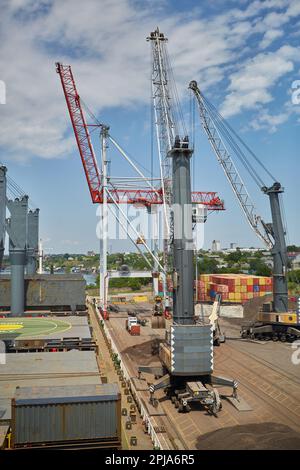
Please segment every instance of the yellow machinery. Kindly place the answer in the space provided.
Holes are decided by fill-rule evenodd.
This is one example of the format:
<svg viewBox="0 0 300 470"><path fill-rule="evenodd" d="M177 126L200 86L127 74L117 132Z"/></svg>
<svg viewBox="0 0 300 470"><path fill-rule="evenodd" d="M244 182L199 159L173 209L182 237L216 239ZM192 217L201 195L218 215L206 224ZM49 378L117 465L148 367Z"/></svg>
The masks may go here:
<svg viewBox="0 0 300 470"><path fill-rule="evenodd" d="M138 238L137 237L136 244L140 244L144 245L145 243L145 238L143 234L141 234Z"/></svg>
<svg viewBox="0 0 300 470"><path fill-rule="evenodd" d="M245 338L249 337L253 339L264 340L282 341L283 342L287 341L290 342L300 338L300 316L299 305L297 311L291 311L279 313L274 312L272 302L263 303L263 308L259 311L257 320L249 324L242 325L241 332L242 337Z"/></svg>

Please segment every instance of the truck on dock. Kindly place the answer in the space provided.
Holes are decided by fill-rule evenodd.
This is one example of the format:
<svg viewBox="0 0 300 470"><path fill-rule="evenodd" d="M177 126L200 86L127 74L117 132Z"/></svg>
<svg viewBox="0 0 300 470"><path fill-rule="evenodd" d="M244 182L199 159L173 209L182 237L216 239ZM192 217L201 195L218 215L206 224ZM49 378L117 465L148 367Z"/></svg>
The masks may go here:
<svg viewBox="0 0 300 470"><path fill-rule="evenodd" d="M129 333L133 336L139 336L140 334L140 325L138 322L138 321L137 317L133 316L129 316L126 320L126 328Z"/></svg>

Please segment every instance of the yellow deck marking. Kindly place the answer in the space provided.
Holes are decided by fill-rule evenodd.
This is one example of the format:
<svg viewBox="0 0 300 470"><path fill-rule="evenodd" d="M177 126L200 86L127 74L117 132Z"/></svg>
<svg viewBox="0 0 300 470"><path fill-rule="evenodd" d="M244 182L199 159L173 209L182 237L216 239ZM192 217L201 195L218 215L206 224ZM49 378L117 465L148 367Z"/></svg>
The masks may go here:
<svg viewBox="0 0 300 470"><path fill-rule="evenodd" d="M21 324L0 324L0 332L8 332L6 331L16 330L24 328L25 327Z"/></svg>
<svg viewBox="0 0 300 470"><path fill-rule="evenodd" d="M53 334L58 329L60 333L68 331L72 328L72 324L66 321L59 320L55 321L52 320L39 318L37 323L36 320L38 319L23 319L26 321L18 323L5 323L0 322L0 333L10 332L21 329L25 329L21 334L21 336L28 335L36 337L45 335L46 334ZM34 329L37 329L38 331L34 333Z"/></svg>

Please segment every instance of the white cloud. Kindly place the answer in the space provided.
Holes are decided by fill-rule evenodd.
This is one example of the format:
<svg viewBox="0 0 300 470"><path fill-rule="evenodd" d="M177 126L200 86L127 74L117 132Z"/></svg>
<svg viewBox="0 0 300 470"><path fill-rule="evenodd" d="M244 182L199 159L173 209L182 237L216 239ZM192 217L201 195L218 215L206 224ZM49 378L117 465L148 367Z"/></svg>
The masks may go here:
<svg viewBox="0 0 300 470"><path fill-rule="evenodd" d="M296 18L300 15L300 5L299 0L289 0L281 2L279 0L277 7L277 11L271 11L263 17L258 17L256 25L257 32L267 32L270 30L278 29L290 21L291 19Z"/></svg>
<svg viewBox="0 0 300 470"><path fill-rule="evenodd" d="M251 121L250 125L252 129L257 130L265 129L269 132L272 133L277 132L278 126L286 122L289 118L291 114L289 110L282 112L278 114L270 114L267 110L263 110L257 113L255 118Z"/></svg>
<svg viewBox="0 0 300 470"><path fill-rule="evenodd" d="M289 17L295 17L299 15L300 15L300 4L298 0L293 0L290 4L287 10L287 13Z"/></svg>
<svg viewBox="0 0 300 470"><path fill-rule="evenodd" d="M259 107L256 113L254 118L250 121L250 128L257 130L266 130L270 133L276 132L279 126L287 122L292 115L294 115L298 123L299 122L300 110L300 106L296 105L292 102L292 87L288 92L288 99L280 109L276 114L275 112L271 113L266 109Z"/></svg>
<svg viewBox="0 0 300 470"><path fill-rule="evenodd" d="M258 54L254 59L251 59L241 66L238 71L233 73L230 78L230 85L227 87L229 92L222 105L221 113L226 117L240 113L242 110L255 108L259 104L266 104L273 100L271 89L282 76L294 70L294 65L293 61L300 60L300 48L296 48L289 46L283 46L274 52Z"/></svg>
<svg viewBox="0 0 300 470"><path fill-rule="evenodd" d="M281 30L277 29L272 29L270 30L269 30L265 33L261 42L259 46L261 49L265 49L275 40L283 36L284 34L285 33Z"/></svg>
<svg viewBox="0 0 300 470"><path fill-rule="evenodd" d="M151 1L88 0L84 4L78 0L13 0L3 3L0 20L0 48L1 78L7 84L7 104L1 107L0 143L4 161L10 158L25 160L31 157L50 158L61 158L70 154L75 145L73 135L69 133L70 125L58 77L55 73L54 62L58 60L72 65L80 94L94 111L104 113L105 108L121 106L135 106L149 102L150 47L144 38L158 25L169 37L169 49L180 94L185 91L190 80L196 78L204 90L220 84L238 60L243 64L243 54L250 52L247 43L252 34L264 34L265 44L274 38L274 32L267 34L264 19L270 24L284 22L272 13L282 14L285 22L297 15L299 2L284 0L255 1L214 15L208 19L197 11L168 13L164 8L166 1L156 0L154 9ZM293 68L294 58L286 52L273 57L256 55L252 50L254 58L232 74L227 96L224 105L226 110L235 113L259 103L266 103L271 100L270 87L282 76ZM259 83L258 87L248 85L256 79Z"/></svg>

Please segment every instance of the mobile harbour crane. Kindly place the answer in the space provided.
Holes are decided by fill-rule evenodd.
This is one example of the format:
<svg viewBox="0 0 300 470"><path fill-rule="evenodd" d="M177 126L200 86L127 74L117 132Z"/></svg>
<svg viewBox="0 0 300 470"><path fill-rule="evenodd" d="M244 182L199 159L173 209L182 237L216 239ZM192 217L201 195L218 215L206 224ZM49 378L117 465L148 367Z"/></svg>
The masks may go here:
<svg viewBox="0 0 300 470"><path fill-rule="evenodd" d="M166 330L165 341L158 345L158 353L161 363L161 367L139 366L139 380L142 372L155 374L155 381L149 385L150 401L155 407L159 404L154 394L161 388L180 412L190 412L193 401L199 403L215 415L221 410L222 405L217 386L226 386L232 389L231 401L238 409L239 403L237 396L237 382L229 378L213 376L213 324L196 321L194 310L194 282L193 259L194 254L193 231L193 216L190 166L193 150L190 145L179 104L170 97L176 97L175 83L170 84L169 75L172 76L166 45L167 38L157 29L147 38L151 43L154 59L153 73L154 107L156 112L162 167L167 174L164 197L170 205L171 223L169 229L172 254L173 300L173 317L170 328ZM181 121L174 118L174 104Z"/></svg>
<svg viewBox="0 0 300 470"><path fill-rule="evenodd" d="M191 81L188 88L192 90L197 102L202 126L207 136L212 148L251 227L258 237L271 252L273 260L273 302L264 303L261 311L259 311L257 321L242 325L241 334L243 338L247 337L277 341L293 340L300 337L300 324L299 311L290 313L288 305L287 266L287 250L279 196L283 193L284 189L268 170L219 113L215 107L209 102L200 90L196 81ZM231 156L235 156L243 165L265 195L269 197L272 219L272 223L266 223L256 212L255 206ZM260 175L264 172L273 179L273 183L270 187L264 183ZM258 173L248 158L253 158L260 167L261 172Z"/></svg>

